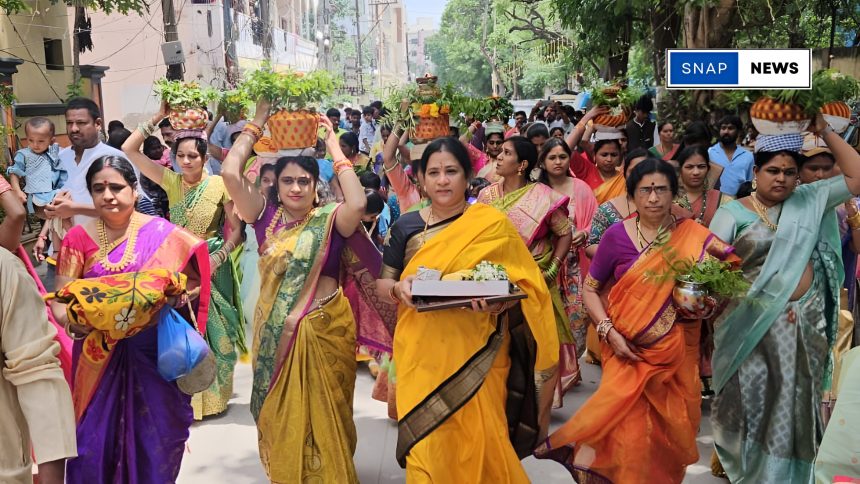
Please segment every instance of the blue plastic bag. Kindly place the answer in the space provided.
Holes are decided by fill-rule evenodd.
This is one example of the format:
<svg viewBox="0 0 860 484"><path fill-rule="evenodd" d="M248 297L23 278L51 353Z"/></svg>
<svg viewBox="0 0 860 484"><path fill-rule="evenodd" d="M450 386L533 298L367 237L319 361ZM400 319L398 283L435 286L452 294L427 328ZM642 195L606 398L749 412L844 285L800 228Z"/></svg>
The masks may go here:
<svg viewBox="0 0 860 484"><path fill-rule="evenodd" d="M167 381L173 381L187 374L205 358L210 350L204 338L172 307L165 305L159 313L158 332L158 349L157 362L159 374Z"/></svg>

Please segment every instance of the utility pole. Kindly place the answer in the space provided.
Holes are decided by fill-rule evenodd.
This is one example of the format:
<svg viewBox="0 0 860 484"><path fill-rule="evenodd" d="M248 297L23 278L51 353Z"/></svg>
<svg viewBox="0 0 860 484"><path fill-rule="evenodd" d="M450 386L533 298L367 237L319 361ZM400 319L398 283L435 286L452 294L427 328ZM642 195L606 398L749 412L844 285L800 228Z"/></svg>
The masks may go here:
<svg viewBox="0 0 860 484"><path fill-rule="evenodd" d="M161 0L162 11L163 13L164 35L165 42L179 41L174 5L172 0ZM183 64L172 64L167 66L167 71L166 76L168 80L184 80L184 68Z"/></svg>
<svg viewBox="0 0 860 484"><path fill-rule="evenodd" d="M364 94L363 73L362 45L360 25L360 19L359 0L355 0L356 35L357 57L357 61L356 65L358 70L359 80L359 93Z"/></svg>

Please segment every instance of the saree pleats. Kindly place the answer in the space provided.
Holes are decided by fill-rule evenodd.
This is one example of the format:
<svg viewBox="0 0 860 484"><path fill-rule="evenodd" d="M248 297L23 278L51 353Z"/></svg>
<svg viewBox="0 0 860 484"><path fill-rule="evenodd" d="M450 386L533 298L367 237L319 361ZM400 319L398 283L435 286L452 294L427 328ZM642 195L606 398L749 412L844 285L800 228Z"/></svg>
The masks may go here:
<svg viewBox="0 0 860 484"><path fill-rule="evenodd" d="M352 406L356 367L355 354L355 326L349 301L339 292L336 297L319 309L310 312L299 322L292 351L262 407L258 422L261 459L271 481L277 483L320 482L358 483L358 479L352 458L357 442Z"/></svg>
<svg viewBox="0 0 860 484"><path fill-rule="evenodd" d="M179 471L190 426L193 420L189 402L191 397L182 393L176 385L166 383L157 371L157 328L153 327L133 337L120 341L114 348L99 385L77 426L78 457L68 462L66 483L74 484L110 483L115 484L161 483L174 482ZM81 357L81 342L75 342L75 360Z"/></svg>
<svg viewBox="0 0 860 484"><path fill-rule="evenodd" d="M194 395L192 399L195 420L200 420L205 417L219 414L225 411L233 392L233 375L238 356L237 349L245 353L244 322L241 301L238 294L239 285L235 268L230 257L212 274L211 284L211 303L207 322L205 338L215 358L216 364L216 377L212 385L205 391ZM208 241L210 254L223 246L223 238L213 238Z"/></svg>

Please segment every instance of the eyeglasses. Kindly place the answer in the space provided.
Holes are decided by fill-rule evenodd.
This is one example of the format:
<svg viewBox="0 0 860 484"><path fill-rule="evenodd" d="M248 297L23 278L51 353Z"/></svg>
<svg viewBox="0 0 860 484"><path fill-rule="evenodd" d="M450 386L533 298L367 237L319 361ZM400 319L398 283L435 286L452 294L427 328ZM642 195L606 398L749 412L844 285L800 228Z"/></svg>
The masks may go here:
<svg viewBox="0 0 860 484"><path fill-rule="evenodd" d="M666 194L670 192L670 188L666 186L651 186L647 187L641 187L636 190L641 195L650 196L652 192L657 194L658 196Z"/></svg>
<svg viewBox="0 0 860 484"><path fill-rule="evenodd" d="M312 182L311 178L303 176L295 178L291 177L281 177L280 182L287 186L291 186L294 184L298 184L298 186L302 188L306 188L310 186Z"/></svg>

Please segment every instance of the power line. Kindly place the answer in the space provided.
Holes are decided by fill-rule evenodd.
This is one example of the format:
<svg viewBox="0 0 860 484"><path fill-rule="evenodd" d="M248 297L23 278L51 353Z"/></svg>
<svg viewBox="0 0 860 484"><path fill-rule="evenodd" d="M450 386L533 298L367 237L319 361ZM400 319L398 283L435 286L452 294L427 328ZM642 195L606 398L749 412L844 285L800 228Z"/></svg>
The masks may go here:
<svg viewBox="0 0 860 484"><path fill-rule="evenodd" d="M60 102L64 102L62 98L57 92L54 88L47 76L45 72L41 69L37 69L45 80L48 86ZM10 22L15 32L20 40L23 42L25 41L14 23ZM35 58L27 46L25 50L30 57L35 64Z"/></svg>

